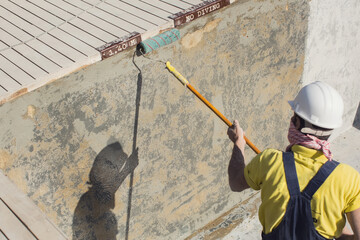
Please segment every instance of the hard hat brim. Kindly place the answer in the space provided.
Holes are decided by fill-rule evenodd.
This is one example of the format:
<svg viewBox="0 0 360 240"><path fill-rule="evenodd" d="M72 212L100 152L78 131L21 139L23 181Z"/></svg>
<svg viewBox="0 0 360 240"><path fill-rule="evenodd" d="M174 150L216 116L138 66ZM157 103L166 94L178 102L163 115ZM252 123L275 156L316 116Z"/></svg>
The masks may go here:
<svg viewBox="0 0 360 240"><path fill-rule="evenodd" d="M288 102L292 109L293 110L295 111L294 106L295 108L294 103L294 101L288 101Z"/></svg>

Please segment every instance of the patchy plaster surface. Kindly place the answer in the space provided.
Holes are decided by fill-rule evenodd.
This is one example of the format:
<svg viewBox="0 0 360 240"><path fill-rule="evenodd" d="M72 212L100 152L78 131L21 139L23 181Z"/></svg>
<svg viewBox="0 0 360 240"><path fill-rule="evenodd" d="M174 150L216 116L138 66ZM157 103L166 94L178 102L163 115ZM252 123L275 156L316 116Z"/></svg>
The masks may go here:
<svg viewBox="0 0 360 240"><path fill-rule="evenodd" d="M249 192L235 194L230 192L227 182L227 167L232 147L226 135L227 126L171 75L161 63L142 57L134 57L131 50L95 64L0 106L0 126L4 131L0 138L0 167L71 239L94 239L100 236L115 239L183 239L240 202L249 198ZM303 67L308 8L307 1L269 1L239 1L218 12L199 19L181 28L183 39L146 56L152 59L169 60L176 69L189 79L194 87L230 119L238 118L249 138L259 148L275 147L283 149L286 145L286 132L277 129L287 129L290 112L287 102L298 90ZM255 155L247 149L248 160Z"/></svg>
<svg viewBox="0 0 360 240"><path fill-rule="evenodd" d="M181 40L181 45L186 49L194 48L195 47L202 41L204 34L210 32L216 28L221 20L223 19L218 18L208 23L202 28L192 33L190 33L184 36Z"/></svg>
<svg viewBox="0 0 360 240"><path fill-rule="evenodd" d="M257 221L257 212L261 201L259 194L261 193L248 190L249 194L249 198L237 204L231 209L223 214L219 217L202 228L193 233L185 239L187 240L191 240L230 239L250 239L249 236L250 235L252 239L259 239L261 235L261 225L259 221ZM242 225L243 229L239 229Z"/></svg>

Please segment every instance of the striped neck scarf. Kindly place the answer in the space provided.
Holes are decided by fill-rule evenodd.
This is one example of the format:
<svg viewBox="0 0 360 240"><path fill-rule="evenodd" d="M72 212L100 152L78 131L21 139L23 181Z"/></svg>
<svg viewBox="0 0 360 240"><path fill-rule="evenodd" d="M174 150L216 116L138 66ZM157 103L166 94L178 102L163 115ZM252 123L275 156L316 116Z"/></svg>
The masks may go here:
<svg viewBox="0 0 360 240"><path fill-rule="evenodd" d="M327 158L327 159L331 161L333 156L329 148L330 143L329 142L325 140L321 140L314 136L308 134L304 134L300 132L300 131L296 129L294 123L290 120L290 125L288 133L288 139L290 143L290 144L286 149L286 151L290 151L292 146L295 145L301 145L305 147L317 150L321 150Z"/></svg>

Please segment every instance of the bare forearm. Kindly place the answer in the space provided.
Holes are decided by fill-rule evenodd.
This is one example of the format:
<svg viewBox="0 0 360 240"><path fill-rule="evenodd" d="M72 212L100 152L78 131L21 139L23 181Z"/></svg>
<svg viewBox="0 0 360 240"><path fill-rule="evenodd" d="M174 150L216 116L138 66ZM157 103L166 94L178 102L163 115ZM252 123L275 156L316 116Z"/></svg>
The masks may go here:
<svg viewBox="0 0 360 240"><path fill-rule="evenodd" d="M232 191L239 192L249 187L245 179L244 175L245 163L244 156L245 142L243 129L239 125L239 121L235 120L233 126L229 127L227 133L230 139L234 144L233 152L230 160L228 168L229 184Z"/></svg>
<svg viewBox="0 0 360 240"><path fill-rule="evenodd" d="M244 173L245 165L245 161L243 152L241 151L239 147L235 144L233 150L231 158L229 164L228 168L229 184L232 191L240 192L248 188L250 188L249 187L245 179Z"/></svg>
<svg viewBox="0 0 360 240"><path fill-rule="evenodd" d="M356 239L351 229L349 229L346 225L343 229L342 234L339 238L336 238L336 240L354 240Z"/></svg>
<svg viewBox="0 0 360 240"><path fill-rule="evenodd" d="M337 240L359 240L353 235L342 235L338 238L335 239Z"/></svg>
<svg viewBox="0 0 360 240"><path fill-rule="evenodd" d="M360 208L346 214L348 220L353 234L344 234L345 233L352 232L348 231L344 231L346 229L345 227L343 231L343 235L350 235L348 236L353 238L339 238L342 239L350 239L359 240L360 238Z"/></svg>

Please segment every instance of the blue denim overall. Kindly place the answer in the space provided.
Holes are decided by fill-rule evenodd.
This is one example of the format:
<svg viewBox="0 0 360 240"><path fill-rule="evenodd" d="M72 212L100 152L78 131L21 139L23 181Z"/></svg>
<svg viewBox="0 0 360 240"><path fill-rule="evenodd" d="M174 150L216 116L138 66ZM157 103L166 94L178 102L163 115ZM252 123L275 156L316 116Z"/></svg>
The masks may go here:
<svg viewBox="0 0 360 240"><path fill-rule="evenodd" d="M295 165L294 155L293 152L285 152L283 155L283 161L288 189L289 190L290 198L285 214L281 222L271 233L267 234L262 233L262 240L325 240L326 238L322 237L316 230L313 223L311 204L311 200L313 195L327 178L339 163L335 161L327 161L310 181L304 190L301 193L300 190Z"/></svg>

